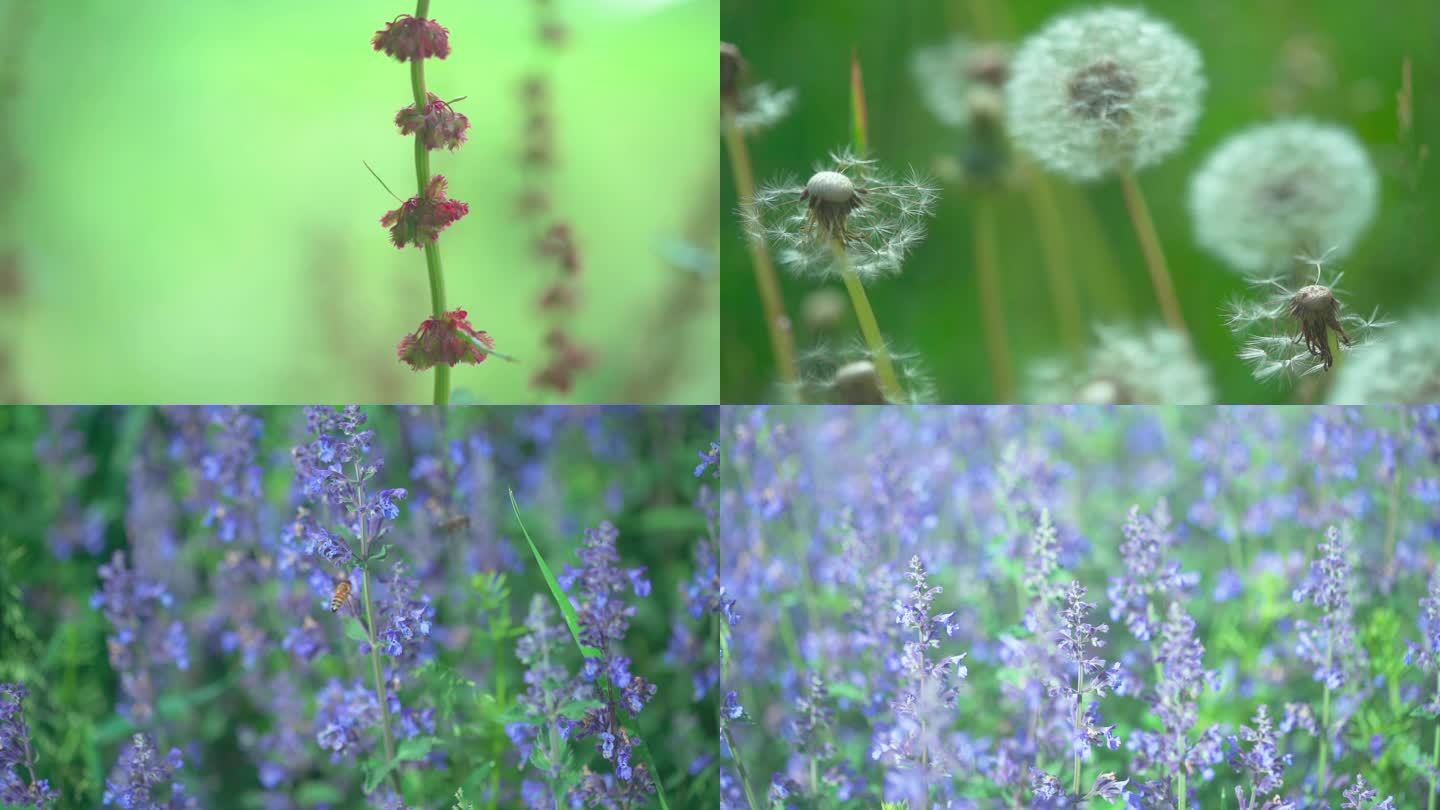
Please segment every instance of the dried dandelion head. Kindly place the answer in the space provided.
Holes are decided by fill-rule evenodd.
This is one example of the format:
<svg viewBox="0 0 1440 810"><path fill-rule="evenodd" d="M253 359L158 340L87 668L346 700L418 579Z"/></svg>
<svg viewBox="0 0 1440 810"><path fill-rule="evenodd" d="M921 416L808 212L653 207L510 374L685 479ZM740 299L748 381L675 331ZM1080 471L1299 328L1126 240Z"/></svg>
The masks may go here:
<svg viewBox="0 0 1440 810"><path fill-rule="evenodd" d="M742 212L749 232L775 247L778 261L799 276L826 279L840 276L839 249L860 280L868 281L900 272L905 255L925 238L924 223L936 203L938 191L915 174L901 179L884 174L872 161L862 160L847 151L833 154L828 164L818 167L804 185L790 180L765 186L756 193L753 207Z"/></svg>
<svg viewBox="0 0 1440 810"><path fill-rule="evenodd" d="M1429 404L1440 401L1440 316L1432 315L1403 320L1386 333L1386 339L1349 358L1336 372L1335 383L1329 394L1329 402L1333 404Z"/></svg>
<svg viewBox="0 0 1440 810"><path fill-rule="evenodd" d="M796 96L796 91L792 89L778 90L765 83L746 84L750 67L735 44L721 42L721 77L722 126L726 120L742 132L751 133L771 128L789 113Z"/></svg>
<svg viewBox="0 0 1440 810"><path fill-rule="evenodd" d="M803 402L854 405L919 404L934 401L933 383L925 373L917 355L910 353L898 353L886 347L904 395L898 397L887 396L877 373L873 354L863 342L853 342L836 347L820 345L800 357L799 400Z"/></svg>
<svg viewBox="0 0 1440 810"><path fill-rule="evenodd" d="M1097 328L1097 340L1080 363L1066 359L1043 361L1030 366L1027 376L1027 401L1032 403L1133 404L1165 404L1192 405L1213 404L1216 396L1207 370L1194 354L1186 337L1168 328L1155 326L1144 329L1115 326Z"/></svg>
<svg viewBox="0 0 1440 810"><path fill-rule="evenodd" d="M1024 42L1012 61L1006 89L1007 130L1018 146L1047 168L1076 180L1088 180L1154 165L1183 145L1199 116L1205 84L1199 52L1167 24L1136 10L1108 7L1060 16Z"/></svg>
<svg viewBox="0 0 1440 810"><path fill-rule="evenodd" d="M1348 132L1336 127L1298 120L1260 126L1241 133L1222 143L1204 162L1191 181L1189 205L1198 243L1242 273L1265 276L1286 270L1296 254L1313 254L1326 247L1339 258L1347 254L1374 216L1378 197L1378 176L1362 144Z"/></svg>
<svg viewBox="0 0 1440 810"><path fill-rule="evenodd" d="M1376 330L1388 326L1373 312L1368 318L1348 311L1342 305L1343 292L1339 286L1344 274L1327 271L1326 257L1303 260L1314 269L1298 282L1279 276L1254 283L1263 295L1257 300L1238 300L1229 305L1227 326L1246 340L1237 356L1251 365L1255 378L1262 381L1287 377L1293 378L1329 370L1334 364L1335 349L1355 349L1372 341Z"/></svg>

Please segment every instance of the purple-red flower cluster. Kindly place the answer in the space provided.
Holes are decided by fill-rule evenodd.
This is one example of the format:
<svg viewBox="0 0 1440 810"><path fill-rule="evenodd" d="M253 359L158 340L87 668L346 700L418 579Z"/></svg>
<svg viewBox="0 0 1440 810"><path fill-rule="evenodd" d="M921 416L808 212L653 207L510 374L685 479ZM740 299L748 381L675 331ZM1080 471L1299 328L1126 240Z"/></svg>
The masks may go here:
<svg viewBox="0 0 1440 810"><path fill-rule="evenodd" d="M434 175L421 195L408 199L398 208L387 212L380 220L382 225L390 229L392 243L398 248L408 246L423 247L438 240L439 233L469 213L469 206L465 202L448 198L446 194L447 182L443 175Z"/></svg>
<svg viewBox="0 0 1440 810"><path fill-rule="evenodd" d="M449 31L433 20L417 18L410 15L402 15L375 34L372 40L374 49L403 62L428 58L444 59L450 54Z"/></svg>
<svg viewBox="0 0 1440 810"><path fill-rule="evenodd" d="M455 309L438 318L426 318L415 332L402 338L397 348L398 358L415 370L425 370L439 364L451 366L461 363L476 365L484 361L488 355L481 347L476 345L477 341L485 347L493 349L495 342L486 332L474 329L468 321L468 313L462 309Z"/></svg>
<svg viewBox="0 0 1440 810"><path fill-rule="evenodd" d="M416 134L429 150L445 148L453 151L465 142L470 125L467 117L454 109L451 103L441 99L434 94L427 92L427 104L419 111L413 104L402 108L396 115L395 123L403 135Z"/></svg>

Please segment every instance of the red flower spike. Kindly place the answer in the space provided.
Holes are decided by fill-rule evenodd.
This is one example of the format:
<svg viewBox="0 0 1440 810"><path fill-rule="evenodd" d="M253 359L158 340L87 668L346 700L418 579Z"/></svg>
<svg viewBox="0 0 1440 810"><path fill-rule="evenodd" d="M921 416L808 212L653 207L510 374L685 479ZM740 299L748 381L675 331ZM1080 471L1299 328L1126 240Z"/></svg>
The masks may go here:
<svg viewBox="0 0 1440 810"><path fill-rule="evenodd" d="M468 323L468 313L461 308L446 313L440 318L431 317L423 321L415 333L405 336L397 346L397 357L416 371L428 369L440 364L454 366L460 363L479 364L487 358L488 354L475 345L472 339L477 340L487 348L494 348L495 342L486 332L476 330Z"/></svg>
<svg viewBox="0 0 1440 810"><path fill-rule="evenodd" d="M402 134L416 134L429 150L444 148L453 150L465 142L470 124L466 116L455 111L450 104L427 92L427 103L422 111L416 111L414 105L407 106L398 112L395 121Z"/></svg>
<svg viewBox="0 0 1440 810"><path fill-rule="evenodd" d="M398 249L410 244L421 248L428 242L436 241L440 232L469 213L468 203L447 198L445 194L447 182L442 175L435 175L426 187L424 195L407 200L397 209L388 212L380 219L381 225L390 229L392 242Z"/></svg>
<svg viewBox="0 0 1440 810"><path fill-rule="evenodd" d="M554 328L546 335L545 342L547 346L553 353L548 365L532 377L531 386L538 388L549 388L561 394L568 394L572 388L575 375L589 368L594 360L590 353L574 341L561 328Z"/></svg>
<svg viewBox="0 0 1440 810"><path fill-rule="evenodd" d="M409 15L403 15L374 34L372 41L375 51L381 51L403 63L409 60L428 58L445 59L450 52L447 29L430 19L419 19Z"/></svg>

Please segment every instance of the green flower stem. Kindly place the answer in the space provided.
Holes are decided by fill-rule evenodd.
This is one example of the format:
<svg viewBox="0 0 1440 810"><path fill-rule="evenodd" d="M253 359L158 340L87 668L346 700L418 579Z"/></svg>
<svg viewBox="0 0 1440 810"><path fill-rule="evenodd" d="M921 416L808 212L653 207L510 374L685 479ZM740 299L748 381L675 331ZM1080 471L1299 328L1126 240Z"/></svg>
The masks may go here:
<svg viewBox="0 0 1440 810"><path fill-rule="evenodd" d="M362 567L362 598L364 603L366 632L369 642L372 669L377 698L381 710L383 740L387 766L394 761L395 753L394 739L391 730L388 702L379 656L377 638L370 594L368 563ZM355 483L355 510L357 514L364 502L364 484L358 461L354 465ZM367 561L370 555L370 539L367 529L367 521L360 520L361 559ZM397 795L404 795L395 769L389 768L388 776Z"/></svg>
<svg viewBox="0 0 1440 810"><path fill-rule="evenodd" d="M797 382L797 371L791 323L786 311L776 271L762 240L752 234L746 234L775 362L782 381L787 388L793 389ZM754 215L755 184L747 146L743 134L735 123L733 113L726 112L722 126L733 177L741 206L749 217Z"/></svg>
<svg viewBox="0 0 1440 810"><path fill-rule="evenodd" d="M752 789L744 763L729 731L728 727L722 727L722 733L731 753L732 760L735 764L749 807L753 810L763 810L763 806L757 801Z"/></svg>
<svg viewBox="0 0 1440 810"><path fill-rule="evenodd" d="M899 382L890 356L862 283L855 272L843 243L838 240L832 240L832 250L851 300L863 336L870 351L882 390L889 399L896 402L904 401L905 393Z"/></svg>
<svg viewBox="0 0 1440 810"><path fill-rule="evenodd" d="M446 310L443 270L437 241L429 241L424 246L433 317L442 318ZM418 131L415 136L415 161L418 195L423 197L431 176L429 154L421 135ZM427 94L424 72L424 58L411 59L411 83L416 111L423 111L427 102ZM444 364L437 364L435 368L434 393L434 405L447 405L450 389L450 367ZM416 18L422 20L428 17L429 0L417 0Z"/></svg>
<svg viewBox="0 0 1440 810"><path fill-rule="evenodd" d="M1320 750L1319 754L1318 783L1318 796L1323 796L1327 789L1327 770L1330 735L1330 716L1331 690L1327 683L1324 688L1322 701ZM1326 673L1331 669L1333 654L1333 641L1327 637L1325 668Z"/></svg>
<svg viewBox="0 0 1440 810"><path fill-rule="evenodd" d="M1145 258L1155 292L1165 319L1169 326L1188 341L1190 337L1182 316L1174 286L1154 223L1143 194L1132 173L1127 172L1121 175L1121 182L1128 211Z"/></svg>
<svg viewBox="0 0 1440 810"><path fill-rule="evenodd" d="M1437 720L1432 751L1431 771L1429 781L1429 790L1427 802L1427 810L1435 810L1437 789L1437 771L1440 771L1440 720ZM1440 671L1437 671L1436 685L1437 695L1440 695Z"/></svg>
<svg viewBox="0 0 1440 810"><path fill-rule="evenodd" d="M1080 662L1077 666L1076 708L1074 714L1074 726L1077 736L1081 727L1083 712L1083 689L1084 681L1083 676L1084 664ZM1073 771L1072 790L1077 800L1081 799L1081 755L1078 747L1073 753Z"/></svg>
<svg viewBox="0 0 1440 810"><path fill-rule="evenodd" d="M983 325L991 368L993 400L1000 403L1013 401L1014 388L1011 369L1011 358L1006 332L1003 304L997 258L997 243L994 201L982 196L977 202L975 213L975 228L974 243Z"/></svg>

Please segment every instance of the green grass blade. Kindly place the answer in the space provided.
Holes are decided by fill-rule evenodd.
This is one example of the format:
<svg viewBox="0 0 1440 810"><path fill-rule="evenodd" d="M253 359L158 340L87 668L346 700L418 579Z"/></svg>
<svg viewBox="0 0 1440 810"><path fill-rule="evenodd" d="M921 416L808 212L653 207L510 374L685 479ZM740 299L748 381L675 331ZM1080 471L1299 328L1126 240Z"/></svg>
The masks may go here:
<svg viewBox="0 0 1440 810"><path fill-rule="evenodd" d="M655 785L657 793L656 794L662 810L670 810L666 797L663 781L659 773L647 743L642 738L640 742L640 748L652 775L652 780Z"/></svg>
<svg viewBox="0 0 1440 810"><path fill-rule="evenodd" d="M578 649L586 657L601 657L601 651L596 648L583 644L580 639L578 620L574 607L560 586L552 571L525 528L512 490L508 490L513 512L522 532L554 599L562 614Z"/></svg>
<svg viewBox="0 0 1440 810"><path fill-rule="evenodd" d="M869 147L868 124L868 114L864 90L862 71L857 51L852 51L850 79L852 122L852 144L857 154L863 158L868 154Z"/></svg>

